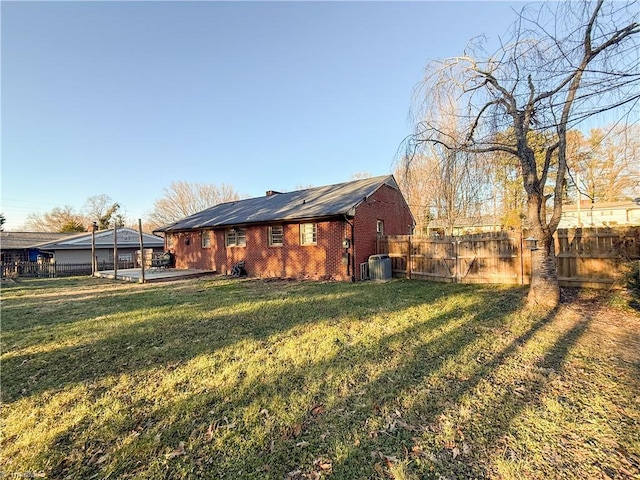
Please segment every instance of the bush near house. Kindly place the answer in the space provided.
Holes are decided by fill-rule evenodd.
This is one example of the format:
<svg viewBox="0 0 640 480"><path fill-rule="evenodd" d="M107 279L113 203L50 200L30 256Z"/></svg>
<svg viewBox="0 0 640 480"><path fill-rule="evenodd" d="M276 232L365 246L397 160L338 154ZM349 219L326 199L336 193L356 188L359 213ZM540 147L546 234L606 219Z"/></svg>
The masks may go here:
<svg viewBox="0 0 640 480"><path fill-rule="evenodd" d="M168 284L122 285L101 278L27 280L3 287L2 370L3 407L0 470L3 476L43 476L47 478L417 479L490 478L637 478L640 474L640 377L640 316L617 298L567 291L564 304L557 312L525 312L522 307L526 291L518 287L426 283L398 280L385 283L324 283L215 279L199 279Z"/></svg>

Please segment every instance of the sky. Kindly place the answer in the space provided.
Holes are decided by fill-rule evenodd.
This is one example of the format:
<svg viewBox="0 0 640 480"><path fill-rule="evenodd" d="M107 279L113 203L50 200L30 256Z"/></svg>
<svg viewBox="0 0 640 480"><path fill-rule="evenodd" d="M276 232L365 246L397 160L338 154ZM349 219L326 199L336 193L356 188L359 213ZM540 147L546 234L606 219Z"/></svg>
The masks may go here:
<svg viewBox="0 0 640 480"><path fill-rule="evenodd" d="M267 190L283 191L346 182L362 171L374 176L392 173L401 141L411 132L410 111L414 88L420 82L427 62L462 54L470 39L484 34L491 52L525 3L478 1L468 2L433 1L413 2L235 2L1 1L1 210L6 217L5 230L20 230L28 213L43 213L68 204L79 212L89 197L106 194L119 204L128 219L145 218L173 180L231 185L241 196L263 196Z"/></svg>

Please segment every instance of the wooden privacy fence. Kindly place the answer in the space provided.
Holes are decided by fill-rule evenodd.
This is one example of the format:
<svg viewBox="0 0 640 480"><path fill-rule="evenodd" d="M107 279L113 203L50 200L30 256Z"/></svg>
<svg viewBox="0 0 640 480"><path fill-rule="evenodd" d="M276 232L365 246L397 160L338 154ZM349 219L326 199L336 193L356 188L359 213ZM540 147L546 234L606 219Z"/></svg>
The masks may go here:
<svg viewBox="0 0 640 480"><path fill-rule="evenodd" d="M524 235L517 232L497 232L458 236L425 237L421 236L386 236L378 238L377 253L390 255L394 275L445 282L476 283L526 284L530 282L531 265L531 252L525 247ZM610 287L622 275L622 264L640 258L640 227L625 228L575 229L561 229L556 232L555 239L559 281L562 286L577 286L595 288Z"/></svg>

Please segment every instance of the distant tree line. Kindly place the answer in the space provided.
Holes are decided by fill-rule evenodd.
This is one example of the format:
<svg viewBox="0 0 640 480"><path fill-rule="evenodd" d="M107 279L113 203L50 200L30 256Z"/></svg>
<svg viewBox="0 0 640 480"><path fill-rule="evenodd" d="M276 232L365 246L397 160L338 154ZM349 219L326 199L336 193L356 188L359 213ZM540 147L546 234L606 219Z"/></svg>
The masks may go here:
<svg viewBox="0 0 640 480"><path fill-rule="evenodd" d="M45 213L31 213L27 215L25 225L21 228L28 231L69 233L90 231L95 223L98 229L108 229L114 226L138 229L137 219L127 219L122 212L121 205L105 194L88 197L82 208L77 209L69 205L54 208ZM237 200L241 197L232 186L224 184L219 185L202 183L192 183L181 181L175 181L163 190L163 197L154 201L152 210L143 219L143 230L150 233L155 229L169 224L187 216L221 203ZM5 217L2 213L0 226L4 224Z"/></svg>

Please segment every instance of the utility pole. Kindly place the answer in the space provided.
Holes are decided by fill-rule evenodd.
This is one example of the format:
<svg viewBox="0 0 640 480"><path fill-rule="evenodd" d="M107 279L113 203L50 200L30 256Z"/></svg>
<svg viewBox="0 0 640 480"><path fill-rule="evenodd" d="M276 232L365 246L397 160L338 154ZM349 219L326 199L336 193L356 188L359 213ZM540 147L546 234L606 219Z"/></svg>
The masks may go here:
<svg viewBox="0 0 640 480"><path fill-rule="evenodd" d="M95 276L95 274L97 270L96 253L95 240L95 234L97 227L97 222L94 221L92 224L91 250L91 268L92 276Z"/></svg>
<svg viewBox="0 0 640 480"><path fill-rule="evenodd" d="M114 279L117 279L117 268L118 268L117 264L118 260L117 247L117 223L114 219L113 235L114 239L114 247L113 251L114 263Z"/></svg>
<svg viewBox="0 0 640 480"><path fill-rule="evenodd" d="M138 219L139 234L140 252L141 253L140 257L141 261L141 279L140 283L145 283L145 255L143 241L143 237L142 224L141 219Z"/></svg>

